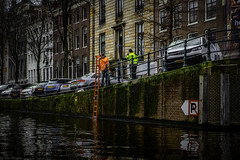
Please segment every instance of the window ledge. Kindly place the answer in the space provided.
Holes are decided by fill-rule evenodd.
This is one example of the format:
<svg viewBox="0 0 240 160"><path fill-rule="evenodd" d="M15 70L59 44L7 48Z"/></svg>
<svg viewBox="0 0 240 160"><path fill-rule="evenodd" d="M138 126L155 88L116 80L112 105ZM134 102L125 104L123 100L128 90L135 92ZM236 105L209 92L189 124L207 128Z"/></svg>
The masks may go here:
<svg viewBox="0 0 240 160"><path fill-rule="evenodd" d="M207 19L206 18L204 22L213 21L211 20L216 20L216 17L212 17L214 18Z"/></svg>
<svg viewBox="0 0 240 160"><path fill-rule="evenodd" d="M79 48L75 48L75 52L77 50L79 50Z"/></svg>
<svg viewBox="0 0 240 160"><path fill-rule="evenodd" d="M83 46L82 48L87 48L87 46Z"/></svg>
<svg viewBox="0 0 240 160"><path fill-rule="evenodd" d="M188 26L190 26L198 24L198 22L196 22L188 24Z"/></svg>
<svg viewBox="0 0 240 160"><path fill-rule="evenodd" d="M163 30L160 30L159 33L162 33L167 31L167 29Z"/></svg>

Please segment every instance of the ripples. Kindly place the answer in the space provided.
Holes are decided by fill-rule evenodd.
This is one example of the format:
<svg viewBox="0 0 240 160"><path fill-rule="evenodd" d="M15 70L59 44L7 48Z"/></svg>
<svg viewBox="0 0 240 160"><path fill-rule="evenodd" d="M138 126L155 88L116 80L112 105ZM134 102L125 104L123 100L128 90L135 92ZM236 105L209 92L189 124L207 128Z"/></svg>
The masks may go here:
<svg viewBox="0 0 240 160"><path fill-rule="evenodd" d="M40 115L20 113L0 113L0 159L87 159L148 159L227 159L224 157L230 157L232 160L240 151L238 146L240 142L240 133L211 132L194 130L187 130L179 128L134 124L106 121L99 121L98 128L93 130L91 119L86 119Z"/></svg>

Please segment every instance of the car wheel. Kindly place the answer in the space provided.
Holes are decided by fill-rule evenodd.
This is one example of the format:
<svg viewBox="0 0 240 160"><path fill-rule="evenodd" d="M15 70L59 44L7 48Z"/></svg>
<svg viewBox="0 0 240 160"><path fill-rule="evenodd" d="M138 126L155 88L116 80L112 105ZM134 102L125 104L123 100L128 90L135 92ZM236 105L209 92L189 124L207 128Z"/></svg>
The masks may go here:
<svg viewBox="0 0 240 160"><path fill-rule="evenodd" d="M90 86L94 86L95 84L96 83L91 83Z"/></svg>

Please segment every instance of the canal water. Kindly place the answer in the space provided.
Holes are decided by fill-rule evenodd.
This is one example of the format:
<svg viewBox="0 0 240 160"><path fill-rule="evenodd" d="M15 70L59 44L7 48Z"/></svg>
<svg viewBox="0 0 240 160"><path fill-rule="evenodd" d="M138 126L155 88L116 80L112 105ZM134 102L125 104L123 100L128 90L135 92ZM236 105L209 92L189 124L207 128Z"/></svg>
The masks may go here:
<svg viewBox="0 0 240 160"><path fill-rule="evenodd" d="M121 159L125 160L137 159L141 160L145 159L176 160L188 160L203 159L218 160L239 159L240 149L240 133L237 131L226 132L204 131L192 129L181 128L177 127L143 124L120 122L105 120L98 120L97 128L93 123L91 119L85 118L76 118L64 116L47 115L15 112L6 112L0 111L0 159L89 159Z"/></svg>

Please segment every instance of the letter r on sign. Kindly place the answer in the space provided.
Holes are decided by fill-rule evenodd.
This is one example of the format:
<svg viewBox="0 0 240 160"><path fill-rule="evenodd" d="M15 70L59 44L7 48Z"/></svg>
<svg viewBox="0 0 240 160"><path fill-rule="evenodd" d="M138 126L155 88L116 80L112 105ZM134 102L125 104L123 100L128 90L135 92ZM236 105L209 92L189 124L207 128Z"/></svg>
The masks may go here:
<svg viewBox="0 0 240 160"><path fill-rule="evenodd" d="M199 110L199 101L197 100L189 100L189 116L198 116Z"/></svg>

